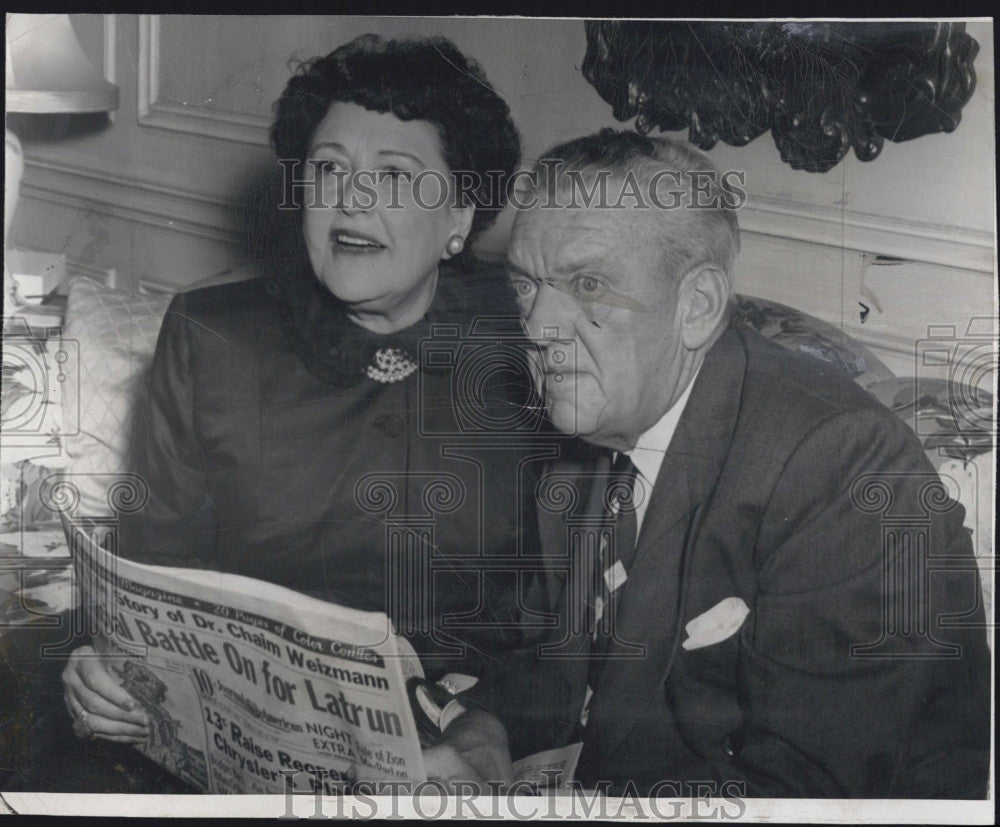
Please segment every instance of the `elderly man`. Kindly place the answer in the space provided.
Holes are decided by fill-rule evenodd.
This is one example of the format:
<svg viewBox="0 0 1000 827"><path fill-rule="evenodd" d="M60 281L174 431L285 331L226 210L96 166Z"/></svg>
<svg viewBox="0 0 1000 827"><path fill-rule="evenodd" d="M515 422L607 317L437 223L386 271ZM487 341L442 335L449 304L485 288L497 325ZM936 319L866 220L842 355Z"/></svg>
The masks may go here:
<svg viewBox="0 0 1000 827"><path fill-rule="evenodd" d="M551 149L536 170L536 189L522 194L509 248L509 270L529 332L540 345L535 378L554 427L577 436L539 484L539 521L548 567L529 606L538 635L530 668L518 668L496 683L515 759L522 753L582 741L576 780L617 794L686 795L696 781L710 783L717 795L977 798L985 795L990 743L989 658L978 580L960 506L935 495L941 487L918 442L903 423L832 366L779 348L731 319L733 262L740 245L735 210L741 199L703 156L678 142L607 129Z"/></svg>

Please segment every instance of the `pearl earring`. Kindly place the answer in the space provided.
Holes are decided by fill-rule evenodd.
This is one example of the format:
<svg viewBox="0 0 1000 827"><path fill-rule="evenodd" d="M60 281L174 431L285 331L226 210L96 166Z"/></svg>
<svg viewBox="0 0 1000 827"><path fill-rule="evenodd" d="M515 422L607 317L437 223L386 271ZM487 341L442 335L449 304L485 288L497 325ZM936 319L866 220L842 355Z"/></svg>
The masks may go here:
<svg viewBox="0 0 1000 827"><path fill-rule="evenodd" d="M446 249L451 256L457 256L464 249L464 239L461 235L453 234L447 241Z"/></svg>

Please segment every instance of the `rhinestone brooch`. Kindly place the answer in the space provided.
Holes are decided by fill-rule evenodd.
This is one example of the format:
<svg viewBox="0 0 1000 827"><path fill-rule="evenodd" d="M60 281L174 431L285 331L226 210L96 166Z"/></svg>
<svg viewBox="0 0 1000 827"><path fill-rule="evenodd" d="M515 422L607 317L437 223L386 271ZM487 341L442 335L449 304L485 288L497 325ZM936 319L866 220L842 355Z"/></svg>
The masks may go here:
<svg viewBox="0 0 1000 827"><path fill-rule="evenodd" d="M396 348L380 349L375 353L375 365L367 366L366 373L369 378L380 383L395 383L406 378L417 370L418 366L403 349Z"/></svg>

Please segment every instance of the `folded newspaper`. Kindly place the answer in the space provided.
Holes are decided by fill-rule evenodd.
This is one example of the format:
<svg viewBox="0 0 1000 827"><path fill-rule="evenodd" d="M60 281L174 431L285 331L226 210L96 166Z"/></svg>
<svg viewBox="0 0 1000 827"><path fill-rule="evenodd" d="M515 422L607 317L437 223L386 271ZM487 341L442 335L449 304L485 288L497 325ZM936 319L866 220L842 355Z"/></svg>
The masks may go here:
<svg viewBox="0 0 1000 827"><path fill-rule="evenodd" d="M149 715L151 735L137 749L190 785L208 793L267 794L318 788L325 794L341 794L356 782L393 782L390 789L425 780L420 741L407 690L408 679L423 676L418 657L405 639L394 634L386 614L349 609L251 578L203 570L149 566L117 557L102 547L100 533L67 523L87 628L105 664ZM518 763L520 781L564 784L573 776L579 744L565 750L539 754Z"/></svg>

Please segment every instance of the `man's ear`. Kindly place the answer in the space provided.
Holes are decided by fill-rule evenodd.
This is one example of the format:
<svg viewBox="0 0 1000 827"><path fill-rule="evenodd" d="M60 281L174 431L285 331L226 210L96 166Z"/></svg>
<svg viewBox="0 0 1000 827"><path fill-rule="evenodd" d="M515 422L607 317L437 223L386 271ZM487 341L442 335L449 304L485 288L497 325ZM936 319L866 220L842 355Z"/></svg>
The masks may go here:
<svg viewBox="0 0 1000 827"><path fill-rule="evenodd" d="M732 288L731 278L715 264L702 264L692 269L681 278L678 296L683 346L689 350L697 350L709 343L726 319Z"/></svg>

